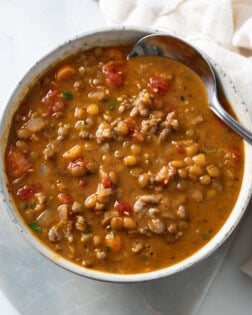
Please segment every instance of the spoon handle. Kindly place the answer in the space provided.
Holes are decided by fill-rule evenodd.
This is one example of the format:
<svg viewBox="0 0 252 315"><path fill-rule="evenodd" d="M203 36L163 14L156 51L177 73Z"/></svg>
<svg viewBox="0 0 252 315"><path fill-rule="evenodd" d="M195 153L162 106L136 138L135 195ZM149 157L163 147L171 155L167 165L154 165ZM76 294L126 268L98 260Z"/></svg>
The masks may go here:
<svg viewBox="0 0 252 315"><path fill-rule="evenodd" d="M216 98L214 106L212 106L210 105L212 111L222 120L233 130L237 133L249 143L252 144L252 132L238 123L220 104L218 100Z"/></svg>

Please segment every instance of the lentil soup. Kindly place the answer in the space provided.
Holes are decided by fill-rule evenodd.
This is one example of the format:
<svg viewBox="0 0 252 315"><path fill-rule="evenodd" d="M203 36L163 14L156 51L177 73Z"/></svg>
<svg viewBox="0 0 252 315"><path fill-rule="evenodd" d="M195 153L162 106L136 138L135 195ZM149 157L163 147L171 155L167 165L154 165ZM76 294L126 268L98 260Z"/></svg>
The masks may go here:
<svg viewBox="0 0 252 315"><path fill-rule="evenodd" d="M6 151L6 168L10 189L19 212L36 237L53 250L67 259L88 268L123 274L148 272L172 265L190 256L208 242L218 231L228 217L238 197L243 175L243 153L242 140L212 114L208 106L206 89L198 76L182 64L161 57L147 56L126 60L131 47L120 46L107 48L97 48L71 57L52 68L32 87L15 114L13 119Z"/></svg>

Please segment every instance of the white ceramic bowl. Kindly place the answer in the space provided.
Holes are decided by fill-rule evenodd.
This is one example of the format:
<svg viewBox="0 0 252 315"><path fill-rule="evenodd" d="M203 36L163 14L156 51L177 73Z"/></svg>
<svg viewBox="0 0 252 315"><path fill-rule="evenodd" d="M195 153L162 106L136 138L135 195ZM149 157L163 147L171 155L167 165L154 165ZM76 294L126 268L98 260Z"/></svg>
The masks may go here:
<svg viewBox="0 0 252 315"><path fill-rule="evenodd" d="M42 59L29 71L18 85L10 98L3 115L1 123L0 132L1 145L0 148L0 183L1 197L11 219L34 248L58 265L77 274L87 277L100 280L115 282L134 282L143 281L165 277L183 270L195 264L208 256L218 248L228 237L239 223L246 209L251 195L252 187L251 175L252 173L252 147L244 142L245 153L244 175L241 190L237 201L230 215L224 225L214 237L203 247L191 256L180 262L172 266L147 273L126 275L114 274L84 268L61 257L40 242L31 232L17 211L11 195L9 194L4 164L4 154L5 150L12 118L20 103L24 96L35 81L53 65L68 56L80 50L86 50L96 46L106 46L110 45L132 43L147 34L156 32L155 30L147 29L117 28L108 28L100 31L85 34L64 44L50 53ZM215 63L211 61L223 86L225 94L230 102L235 113L241 123L250 130L251 128L248 112L246 107L227 74Z"/></svg>

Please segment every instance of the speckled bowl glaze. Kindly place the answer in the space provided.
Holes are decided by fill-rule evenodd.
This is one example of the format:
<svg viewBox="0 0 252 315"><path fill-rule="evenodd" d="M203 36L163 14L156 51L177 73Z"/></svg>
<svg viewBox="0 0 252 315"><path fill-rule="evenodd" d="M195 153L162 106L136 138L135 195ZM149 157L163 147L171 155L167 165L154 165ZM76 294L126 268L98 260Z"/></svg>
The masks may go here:
<svg viewBox="0 0 252 315"><path fill-rule="evenodd" d="M7 180L5 172L4 157L11 120L21 101L35 81L51 67L66 57L80 50L84 51L97 46L107 46L111 45L132 43L144 36L158 31L152 29L126 28L109 28L101 30L95 31L91 33L87 33L64 44L50 53L33 66L18 85L10 98L3 115L1 123L0 132L1 145L0 148L0 194L10 218L32 246L53 262L69 271L73 272L82 276L99 280L114 282L137 282L150 280L168 276L181 271L197 263L208 256L213 252L226 240L236 227L241 219L246 209L251 196L252 188L251 173L252 175L252 146L244 142L245 153L244 170L244 175L241 190L237 201L230 215L224 225L214 237L203 247L191 256L180 262L169 267L147 273L125 275L108 273L85 268L67 260L56 254L36 238L31 232L19 214L12 198L8 191ZM229 77L215 62L209 59L215 69L224 91L236 115L241 123L250 130L251 124L246 106Z"/></svg>

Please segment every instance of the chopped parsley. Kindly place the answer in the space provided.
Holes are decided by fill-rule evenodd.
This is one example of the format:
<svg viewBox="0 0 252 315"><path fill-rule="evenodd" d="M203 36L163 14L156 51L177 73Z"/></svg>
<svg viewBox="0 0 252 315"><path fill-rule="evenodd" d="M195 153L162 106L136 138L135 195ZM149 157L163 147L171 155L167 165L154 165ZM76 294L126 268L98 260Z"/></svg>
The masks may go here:
<svg viewBox="0 0 252 315"><path fill-rule="evenodd" d="M112 239L115 239L116 235L115 236L115 232L111 232L110 234L111 234Z"/></svg>
<svg viewBox="0 0 252 315"><path fill-rule="evenodd" d="M202 236L203 240L209 240L209 235L205 234L203 235Z"/></svg>
<svg viewBox="0 0 252 315"><path fill-rule="evenodd" d="M111 101L107 98L102 98L101 101L105 103L109 102L112 104L109 106L109 110L113 111L114 110L116 109L116 106L118 102L117 99L112 99Z"/></svg>
<svg viewBox="0 0 252 315"><path fill-rule="evenodd" d="M40 227L37 223L33 222L29 224L30 228L31 228L35 231L39 233L43 232L42 231L41 225Z"/></svg>
<svg viewBox="0 0 252 315"><path fill-rule="evenodd" d="M63 91L61 94L61 97L65 99L66 100L71 101L73 98L73 94L71 92L67 91Z"/></svg>
<svg viewBox="0 0 252 315"><path fill-rule="evenodd" d="M117 99L112 99L111 103L113 104L109 107L109 110L113 111L113 110L117 109L116 108L115 104L116 106L118 102Z"/></svg>

